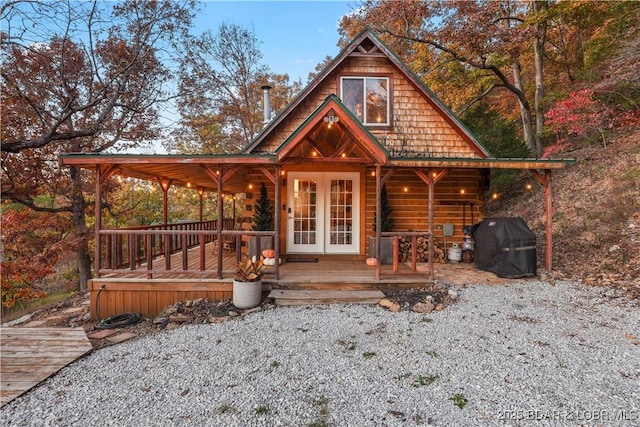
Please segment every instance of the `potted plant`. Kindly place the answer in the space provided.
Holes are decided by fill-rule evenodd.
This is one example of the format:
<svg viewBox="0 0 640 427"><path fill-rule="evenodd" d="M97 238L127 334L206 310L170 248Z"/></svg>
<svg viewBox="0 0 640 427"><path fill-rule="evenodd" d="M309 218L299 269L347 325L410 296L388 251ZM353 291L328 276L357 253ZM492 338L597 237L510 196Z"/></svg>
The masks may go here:
<svg viewBox="0 0 640 427"><path fill-rule="evenodd" d="M388 195L386 185L383 185L381 189L380 199L381 207L381 232L387 232L392 231L393 225L393 219L390 217L392 209L388 199ZM380 252L381 264L393 264L393 237L382 237L381 240ZM370 237L370 257L376 258L376 245L377 241L375 236ZM374 214L373 231L376 231L377 216L375 212Z"/></svg>
<svg viewBox="0 0 640 427"><path fill-rule="evenodd" d="M252 219L252 231L267 231L274 230L274 220L273 207L269 198L266 186L263 181L260 188L260 195L255 206L255 212ZM260 247L258 248L256 236L251 236L249 243L249 258L255 257L259 257L261 251L267 249L273 249L273 240L271 236L260 236Z"/></svg>
<svg viewBox="0 0 640 427"><path fill-rule="evenodd" d="M254 261L247 257L246 259L236 264L236 271L233 282L233 305L240 309L246 309L255 307L259 305L262 299L262 278L264 274L264 265L262 259Z"/></svg>

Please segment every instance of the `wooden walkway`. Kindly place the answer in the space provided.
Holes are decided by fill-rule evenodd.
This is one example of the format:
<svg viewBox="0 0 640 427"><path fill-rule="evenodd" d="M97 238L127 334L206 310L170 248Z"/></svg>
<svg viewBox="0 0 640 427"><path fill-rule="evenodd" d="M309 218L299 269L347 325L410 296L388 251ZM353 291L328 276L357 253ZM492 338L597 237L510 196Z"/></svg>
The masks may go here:
<svg viewBox="0 0 640 427"><path fill-rule="evenodd" d="M92 346L83 329L79 328L43 328L13 327L11 328L0 328L0 406L5 404L32 388L75 360L92 350Z"/></svg>

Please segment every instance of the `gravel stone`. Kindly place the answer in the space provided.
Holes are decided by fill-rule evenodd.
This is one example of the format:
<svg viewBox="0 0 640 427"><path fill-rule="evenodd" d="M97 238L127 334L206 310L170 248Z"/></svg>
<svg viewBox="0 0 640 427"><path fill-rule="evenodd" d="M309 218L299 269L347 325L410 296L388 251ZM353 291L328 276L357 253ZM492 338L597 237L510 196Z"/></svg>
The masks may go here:
<svg viewBox="0 0 640 427"><path fill-rule="evenodd" d="M405 311L393 313L377 305L328 305L274 308L214 324L186 325L170 331L96 350L0 409L1 426L303 426L314 425L359 426L615 425L640 426L640 345L629 337L640 337L640 309L629 300L604 298L599 290L577 282L557 281L552 285L537 280L509 285L470 285L457 289L457 302L436 313L422 314Z"/></svg>

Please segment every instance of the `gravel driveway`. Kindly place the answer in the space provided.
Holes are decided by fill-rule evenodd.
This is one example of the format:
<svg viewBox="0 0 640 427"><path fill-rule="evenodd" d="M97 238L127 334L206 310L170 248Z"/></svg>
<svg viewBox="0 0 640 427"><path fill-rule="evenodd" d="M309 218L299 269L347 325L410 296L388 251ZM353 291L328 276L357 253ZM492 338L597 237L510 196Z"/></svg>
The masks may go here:
<svg viewBox="0 0 640 427"><path fill-rule="evenodd" d="M2 426L397 426L429 425L442 426L503 425L640 425L640 307L608 290L575 283L528 281L512 285L472 285L457 289L459 301L444 310L424 315L408 312L391 313L378 306L339 305L299 307L279 307L220 324L193 325L94 351L0 410Z"/></svg>

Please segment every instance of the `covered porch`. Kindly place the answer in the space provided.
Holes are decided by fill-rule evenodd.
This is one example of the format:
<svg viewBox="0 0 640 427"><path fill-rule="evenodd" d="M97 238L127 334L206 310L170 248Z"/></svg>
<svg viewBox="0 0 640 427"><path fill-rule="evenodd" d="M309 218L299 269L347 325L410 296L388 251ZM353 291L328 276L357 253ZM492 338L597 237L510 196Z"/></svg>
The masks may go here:
<svg viewBox="0 0 640 427"><path fill-rule="evenodd" d="M96 212L101 212L102 186L116 174L158 183L164 193L163 211L164 221L160 225L112 229L103 227L101 216L96 215L94 265L94 278L90 282L92 316L101 318L131 311L147 315L157 314L164 306L181 300L198 298L221 299L230 298L235 262L248 255L248 239L271 236L276 259L281 258L283 262L268 269L264 282L265 289L378 289L408 287L412 288L434 283L440 277L433 254L435 242L443 232L435 228L447 217L434 217L434 212L449 212L451 201L464 202L467 195L454 194L456 178L467 171L496 168L528 169L544 188L546 209L545 270L551 270L551 205L551 170L565 167L568 161L531 159L461 159L389 158L385 164L359 165L362 207L360 226L356 231L362 236L359 252L352 254L296 254L287 252L286 241L286 194L288 174L311 165L281 163L272 155L211 156L73 155L62 156L65 165L95 170L96 176ZM275 208L274 229L270 231L253 231L246 222L239 230L235 218L224 219L223 195L243 192L259 178L269 182ZM412 178L418 190L414 199L420 206L419 227L383 233L380 226L382 186L392 181L402 182ZM428 261L418 269L413 254L413 262L368 267L364 262L369 252L363 239L376 221L373 235L379 242L381 237L419 236L428 241ZM167 221L167 189L172 185L187 187L202 194L206 192L214 193L218 201L218 216L212 220L201 217L197 222L172 224ZM442 185L450 198L442 201L435 193ZM326 168L328 161L319 162ZM373 258L380 259L379 251Z"/></svg>

